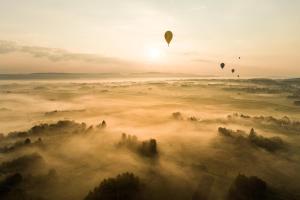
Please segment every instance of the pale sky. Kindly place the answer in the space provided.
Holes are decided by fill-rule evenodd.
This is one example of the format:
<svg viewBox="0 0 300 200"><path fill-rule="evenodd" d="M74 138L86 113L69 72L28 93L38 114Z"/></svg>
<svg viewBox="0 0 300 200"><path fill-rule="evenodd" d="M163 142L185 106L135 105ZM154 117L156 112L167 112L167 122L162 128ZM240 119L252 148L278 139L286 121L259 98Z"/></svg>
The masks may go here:
<svg viewBox="0 0 300 200"><path fill-rule="evenodd" d="M203 75L213 75L226 76L231 74L229 69L235 68L238 74L249 76L300 76L300 0L158 0L39 0L0 0L0 73L64 72L99 72L176 72L191 73ZM168 30L172 30L174 37L169 48L164 40L164 32ZM220 62L226 62L225 70L221 71L219 67Z"/></svg>

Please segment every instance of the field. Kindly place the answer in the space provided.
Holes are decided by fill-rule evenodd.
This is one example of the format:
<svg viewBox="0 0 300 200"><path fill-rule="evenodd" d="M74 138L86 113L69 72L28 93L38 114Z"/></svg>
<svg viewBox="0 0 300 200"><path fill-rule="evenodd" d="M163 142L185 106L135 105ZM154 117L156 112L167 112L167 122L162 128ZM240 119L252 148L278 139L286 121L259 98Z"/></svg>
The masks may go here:
<svg viewBox="0 0 300 200"><path fill-rule="evenodd" d="M249 195L256 199L300 199L300 105L300 79L236 79L160 78L152 79L134 79L104 80L0 80L0 148L0 186L10 185L0 192L0 197L11 199L62 199L66 200L87 199L94 199L97 192L110 195L111 190L100 189L104 179L117 183L122 178L131 181L126 191L137 199L203 200L240 199Z"/></svg>

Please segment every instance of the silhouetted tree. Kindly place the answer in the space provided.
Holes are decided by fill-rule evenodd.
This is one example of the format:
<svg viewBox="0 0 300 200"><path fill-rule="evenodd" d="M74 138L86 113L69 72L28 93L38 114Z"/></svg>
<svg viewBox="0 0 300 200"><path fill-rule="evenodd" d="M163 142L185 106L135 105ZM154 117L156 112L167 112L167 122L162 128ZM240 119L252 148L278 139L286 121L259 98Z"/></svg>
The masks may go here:
<svg viewBox="0 0 300 200"><path fill-rule="evenodd" d="M37 169L46 164L42 156L36 153L32 153L34 154L25 155L17 158L13 160L1 163L0 168L0 173L6 173L23 172L28 170L32 170Z"/></svg>
<svg viewBox="0 0 300 200"><path fill-rule="evenodd" d="M86 128L86 124L84 123L77 123L73 121L65 120L61 120L56 123L52 124L46 124L46 123L34 126L31 129L27 131L16 132L12 132L8 134L8 137L28 137L32 135L37 135L50 134L60 134L77 133L84 132Z"/></svg>
<svg viewBox="0 0 300 200"><path fill-rule="evenodd" d="M86 130L85 132L88 133L93 131L93 125L90 125Z"/></svg>
<svg viewBox="0 0 300 200"><path fill-rule="evenodd" d="M85 200L139 200L143 199L142 195L143 191L143 187L138 177L131 173L124 173L120 175L119 175L115 178L111 178L105 179L101 182L99 186L94 189L94 190L89 192L89 193L85 198Z"/></svg>
<svg viewBox="0 0 300 200"><path fill-rule="evenodd" d="M268 151L273 152L284 148L284 144L283 140L279 137L275 137L267 138L262 136L258 136L254 130L253 128L252 128L248 137L248 139L250 143L262 148Z"/></svg>
<svg viewBox="0 0 300 200"><path fill-rule="evenodd" d="M31 144L31 142L30 138L26 138L28 139L25 139L24 144Z"/></svg>
<svg viewBox="0 0 300 200"><path fill-rule="evenodd" d="M195 117L193 116L188 118L190 119L188 120L193 121L197 121L199 120Z"/></svg>
<svg viewBox="0 0 300 200"><path fill-rule="evenodd" d="M129 135L129 134L127 135L126 133L122 133L121 140L118 145L121 146L125 146L131 149L136 149L138 145L138 138L134 135Z"/></svg>
<svg viewBox="0 0 300 200"><path fill-rule="evenodd" d="M172 112L172 117L177 120L183 120L183 116L182 115L180 112L174 112L173 114Z"/></svg>
<svg viewBox="0 0 300 200"><path fill-rule="evenodd" d="M104 120L99 124L98 123L97 128L101 129L105 129L107 126L106 121Z"/></svg>
<svg viewBox="0 0 300 200"><path fill-rule="evenodd" d="M282 150L285 149L286 145L280 137L272 137L268 138L258 135L257 134L253 128L250 131L249 135L247 135L244 131L240 130L234 131L230 129L219 127L218 132L219 130L220 135L230 138L238 144L243 144L247 143L252 145L258 147L262 148L270 152L274 152L278 150Z"/></svg>
<svg viewBox="0 0 300 200"><path fill-rule="evenodd" d="M157 153L157 144L155 139L149 139L151 140L142 142L142 144L140 148L141 153L145 156L153 157L157 155L158 151Z"/></svg>
<svg viewBox="0 0 300 200"><path fill-rule="evenodd" d="M106 121L104 119L101 124L101 128L106 128L107 126Z"/></svg>
<svg viewBox="0 0 300 200"><path fill-rule="evenodd" d="M26 192L27 182L28 180L18 173L14 173L16 174L10 175L7 177L1 182L0 183L0 199L3 200L44 200L42 197L36 196L27 191Z"/></svg>
<svg viewBox="0 0 300 200"><path fill-rule="evenodd" d="M232 184L230 188L227 196L227 200L262 200L267 199L267 183L262 180L254 176L250 177L247 177L244 175L239 174L236 178Z"/></svg>
<svg viewBox="0 0 300 200"><path fill-rule="evenodd" d="M21 175L22 174L17 173L12 175L11 175L5 178L0 184L0 199L2 199L5 195L11 191L18 185L22 182L23 178Z"/></svg>
<svg viewBox="0 0 300 200"><path fill-rule="evenodd" d="M139 153L144 156L150 157L154 157L158 154L157 147L157 143L155 139L151 139L146 141L141 142L137 140L139 139L134 135L127 135L126 133L122 133L121 140L118 144L118 147L126 147L131 150Z"/></svg>
<svg viewBox="0 0 300 200"><path fill-rule="evenodd" d="M254 128L251 128L249 136L251 137L252 136L256 135L256 131L255 133Z"/></svg>

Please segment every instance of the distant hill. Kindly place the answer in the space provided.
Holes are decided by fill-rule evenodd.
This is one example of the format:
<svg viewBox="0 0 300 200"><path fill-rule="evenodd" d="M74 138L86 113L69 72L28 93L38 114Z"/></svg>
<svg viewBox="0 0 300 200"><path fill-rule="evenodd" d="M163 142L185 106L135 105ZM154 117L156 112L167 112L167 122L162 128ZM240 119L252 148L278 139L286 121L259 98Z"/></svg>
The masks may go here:
<svg viewBox="0 0 300 200"><path fill-rule="evenodd" d="M30 80L34 79L37 80L42 79L42 80L73 79L95 79L114 78L143 78L147 77L151 78L168 77L214 77L212 76L204 76L192 74L176 73L169 73L151 72L148 72L144 73L42 73L20 74L0 74L0 80Z"/></svg>

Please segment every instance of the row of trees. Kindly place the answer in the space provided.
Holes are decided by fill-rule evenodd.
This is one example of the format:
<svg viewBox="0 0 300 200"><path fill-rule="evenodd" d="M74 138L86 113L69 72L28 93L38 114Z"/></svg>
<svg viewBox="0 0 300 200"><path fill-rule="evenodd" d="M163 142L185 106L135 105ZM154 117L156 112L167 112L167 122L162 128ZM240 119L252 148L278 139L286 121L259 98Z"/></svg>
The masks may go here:
<svg viewBox="0 0 300 200"><path fill-rule="evenodd" d="M118 175L117 177L105 179L84 198L84 200L137 200L150 199L150 197L146 195L147 185L141 182L140 178L129 172ZM234 180L229 188L227 194L225 194L224 199L229 200L294 200L295 198L291 195L285 195L269 187L267 183L261 179L255 176L248 177L240 173ZM213 186L213 178L209 176L204 179L204 180L198 187L195 192L192 196L192 200L209 200L210 198L211 187Z"/></svg>
<svg viewBox="0 0 300 200"><path fill-rule="evenodd" d="M50 124L45 123L34 126L30 129L28 131L24 131L10 132L7 137L9 138L20 137L26 137L37 136L45 135L66 134L70 134L83 133L87 132L88 129L86 124L84 123L78 123L74 121L66 120L61 120L56 123ZM104 129L107 127L107 123L104 119L101 123L96 126L97 129ZM6 138L2 134L2 139ZM93 129L93 126L88 127ZM1 140L1 136L0 134L0 138Z"/></svg>
<svg viewBox="0 0 300 200"><path fill-rule="evenodd" d="M257 134L253 128L251 129L249 134L246 134L246 132L241 130L234 131L230 129L219 127L218 130L221 135L235 140L237 142L241 142L248 143L257 147L262 148L270 152L274 152L280 150L286 149L286 145L283 140L279 137L271 137L267 138Z"/></svg>

